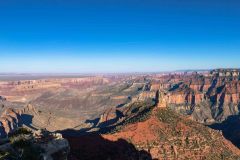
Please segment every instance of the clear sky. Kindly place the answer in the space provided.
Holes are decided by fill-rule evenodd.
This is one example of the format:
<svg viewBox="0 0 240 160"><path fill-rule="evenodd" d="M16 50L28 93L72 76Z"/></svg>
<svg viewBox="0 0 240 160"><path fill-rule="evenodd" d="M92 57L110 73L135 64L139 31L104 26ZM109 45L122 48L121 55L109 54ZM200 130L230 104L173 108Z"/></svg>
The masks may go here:
<svg viewBox="0 0 240 160"><path fill-rule="evenodd" d="M35 72L47 73L52 72L56 73L117 72L146 72L165 71L187 69L203 69L229 67L240 67L240 0L84 0L0 0L0 72Z"/></svg>

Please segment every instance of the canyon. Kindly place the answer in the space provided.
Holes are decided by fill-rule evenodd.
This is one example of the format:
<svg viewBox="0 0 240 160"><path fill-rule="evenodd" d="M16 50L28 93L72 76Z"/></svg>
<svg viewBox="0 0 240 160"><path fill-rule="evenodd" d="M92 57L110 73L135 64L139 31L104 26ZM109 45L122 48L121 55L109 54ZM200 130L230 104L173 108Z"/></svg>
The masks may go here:
<svg viewBox="0 0 240 160"><path fill-rule="evenodd" d="M14 132L20 127L25 127L32 131L36 132L43 129L53 133L61 133L69 142L71 149L68 159L96 159L100 156L103 159L115 159L119 156L123 159L140 159L144 157L147 159L184 159L189 156L193 159L207 159L212 157L232 159L238 159L240 154L238 147L240 147L238 136L240 132L237 126L240 122L239 114L240 98L240 70L236 69L216 69L216 70L197 72L193 71L189 72L181 72L141 74L103 75L95 76L42 78L29 80L6 80L0 81L0 137L3 138ZM107 147L112 147L118 150L115 154L108 150ZM129 153L121 148L121 144L129 149ZM99 144L92 147L91 143ZM103 151L103 154L99 155L97 153ZM89 146L85 148L81 147Z"/></svg>

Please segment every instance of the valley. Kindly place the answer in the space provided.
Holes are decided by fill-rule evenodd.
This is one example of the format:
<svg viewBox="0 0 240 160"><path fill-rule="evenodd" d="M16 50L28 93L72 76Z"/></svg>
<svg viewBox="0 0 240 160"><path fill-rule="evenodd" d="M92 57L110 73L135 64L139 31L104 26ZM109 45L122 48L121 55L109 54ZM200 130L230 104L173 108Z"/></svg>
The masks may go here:
<svg viewBox="0 0 240 160"><path fill-rule="evenodd" d="M39 130L46 130L53 133L60 133L68 140L71 149L68 158L73 160L80 159L188 159L211 159L211 157L217 159L238 159L240 155L238 147L240 146L239 137L240 130L238 126L240 122L239 114L240 98L240 70L236 69L216 69L216 70L197 72L194 71L184 72L159 73L128 75L130 74L74 77L59 77L43 78L28 80L4 80L0 81L0 123L0 137L5 138L20 127L24 127L35 132ZM112 146L116 152L113 152L107 148ZM128 149L120 148L124 146Z"/></svg>

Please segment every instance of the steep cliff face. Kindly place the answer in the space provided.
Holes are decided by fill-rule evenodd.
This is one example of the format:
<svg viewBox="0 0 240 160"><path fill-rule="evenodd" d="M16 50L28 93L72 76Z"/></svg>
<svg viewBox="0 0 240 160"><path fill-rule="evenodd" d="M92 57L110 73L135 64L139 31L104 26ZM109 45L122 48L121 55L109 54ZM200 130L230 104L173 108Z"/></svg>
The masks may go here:
<svg viewBox="0 0 240 160"><path fill-rule="evenodd" d="M14 130L18 128L21 123L21 114L14 110L14 109L9 108L5 110L0 117L0 137L5 137L10 133L14 131Z"/></svg>
<svg viewBox="0 0 240 160"><path fill-rule="evenodd" d="M32 112L36 112L34 107L30 104L29 104L24 107L14 108L15 107L11 106L11 103L6 102L1 104L3 107L1 112L0 121L0 138L4 138L8 136L7 135L13 132L17 129L22 126L24 122L24 118L22 116L26 113L31 111Z"/></svg>
<svg viewBox="0 0 240 160"><path fill-rule="evenodd" d="M164 102L164 104L158 104L164 106L169 106L174 109L182 113L191 114L194 119L203 122L223 121L225 119L229 116L238 114L239 110L240 94L240 89L239 70L225 70L214 70L205 75L200 74L180 75L163 76L160 83L164 83L165 84L167 80L170 86L164 89L160 87L161 85L156 86L156 84L153 84L155 91L157 87L160 91L160 102Z"/></svg>

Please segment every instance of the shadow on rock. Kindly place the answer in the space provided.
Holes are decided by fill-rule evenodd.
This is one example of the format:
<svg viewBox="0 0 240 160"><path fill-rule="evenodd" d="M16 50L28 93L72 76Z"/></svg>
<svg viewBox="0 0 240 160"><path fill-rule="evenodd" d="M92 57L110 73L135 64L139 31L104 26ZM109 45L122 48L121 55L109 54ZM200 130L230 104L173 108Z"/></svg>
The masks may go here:
<svg viewBox="0 0 240 160"><path fill-rule="evenodd" d="M224 137L230 141L236 146L239 148L240 148L240 116L236 115L234 116L229 116L226 120L221 123L216 123L208 126L213 129L222 131Z"/></svg>
<svg viewBox="0 0 240 160"><path fill-rule="evenodd" d="M28 114L22 114L21 116L21 120L22 126L23 124L32 129L36 130L36 128L32 126L32 122L33 116Z"/></svg>
<svg viewBox="0 0 240 160"><path fill-rule="evenodd" d="M147 152L142 150L143 151L138 151L133 144L130 143L123 139L119 139L118 141L112 141L105 139L100 135L94 134L90 135L88 135L76 137L63 137L67 139L68 139L69 143L70 143L71 151L69 156L69 160L150 160L152 159L151 155Z"/></svg>

